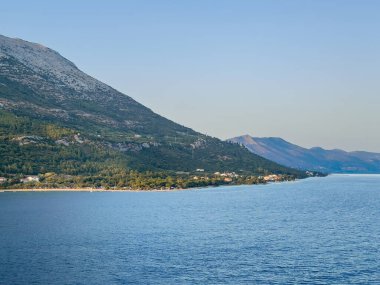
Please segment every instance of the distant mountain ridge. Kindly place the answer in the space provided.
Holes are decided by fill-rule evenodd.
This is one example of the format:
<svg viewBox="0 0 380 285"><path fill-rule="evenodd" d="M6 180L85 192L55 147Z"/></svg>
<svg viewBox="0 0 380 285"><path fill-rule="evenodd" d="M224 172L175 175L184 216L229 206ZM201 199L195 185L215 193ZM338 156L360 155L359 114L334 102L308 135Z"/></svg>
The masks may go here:
<svg viewBox="0 0 380 285"><path fill-rule="evenodd" d="M288 142L281 138L272 137L260 138L247 135L237 137L227 140L229 141L243 145L251 152L283 165L299 169L318 171L328 173L380 173L380 153L375 153L360 151L347 152L339 149L327 150L319 147L315 147L308 149Z"/></svg>
<svg viewBox="0 0 380 285"><path fill-rule="evenodd" d="M20 173L27 174L37 174L51 171L66 174L89 174L111 171L116 168L143 171L193 171L200 168L208 172L219 171L235 171L241 173L283 173L303 177L304 173L278 164L248 152L245 148L204 135L160 116L133 99L79 70L75 64L63 57L57 52L41 45L0 35L0 174Z"/></svg>

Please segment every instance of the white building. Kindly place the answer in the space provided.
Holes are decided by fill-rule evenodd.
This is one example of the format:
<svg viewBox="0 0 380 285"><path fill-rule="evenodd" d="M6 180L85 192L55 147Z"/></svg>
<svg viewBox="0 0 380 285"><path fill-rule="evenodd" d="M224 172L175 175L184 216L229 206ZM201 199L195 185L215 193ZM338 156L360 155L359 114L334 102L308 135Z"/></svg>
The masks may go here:
<svg viewBox="0 0 380 285"><path fill-rule="evenodd" d="M28 176L19 180L23 183L34 182L39 182L39 177L37 176Z"/></svg>

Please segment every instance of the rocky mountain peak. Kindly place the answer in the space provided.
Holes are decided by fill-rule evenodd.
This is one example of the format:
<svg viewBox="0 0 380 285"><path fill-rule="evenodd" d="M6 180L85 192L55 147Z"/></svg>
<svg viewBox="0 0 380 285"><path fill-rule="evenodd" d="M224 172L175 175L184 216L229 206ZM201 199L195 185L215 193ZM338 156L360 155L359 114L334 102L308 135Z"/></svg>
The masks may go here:
<svg viewBox="0 0 380 285"><path fill-rule="evenodd" d="M75 64L65 58L55 51L40 44L34 43L19 39L7 37L0 35L0 58L6 58L15 60L31 69L32 70L42 77L48 77L52 80L54 84L64 85L79 92L99 90L107 91L110 87L89 76L80 71ZM5 63L1 63L2 67L6 65Z"/></svg>

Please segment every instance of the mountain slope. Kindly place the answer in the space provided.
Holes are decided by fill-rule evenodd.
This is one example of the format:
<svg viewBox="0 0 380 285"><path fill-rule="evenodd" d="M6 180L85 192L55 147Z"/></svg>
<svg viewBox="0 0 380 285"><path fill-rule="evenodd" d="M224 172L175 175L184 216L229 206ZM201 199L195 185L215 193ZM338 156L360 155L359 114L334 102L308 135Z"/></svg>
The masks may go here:
<svg viewBox="0 0 380 285"><path fill-rule="evenodd" d="M97 173L108 167L116 167L141 171L193 171L198 168L202 168L209 172L218 171L235 171L243 173L283 173L302 177L305 173L282 166L250 153L243 147L206 136L171 121L159 115L127 96L82 72L71 62L49 48L22 40L0 36L0 173L14 173L35 174L50 171L69 174L86 174Z"/></svg>
<svg viewBox="0 0 380 285"><path fill-rule="evenodd" d="M299 169L305 169L330 173L380 173L380 154L376 153L362 152L348 152L341 150L326 150L318 147L307 149L288 142L280 138L268 137L270 138L262 138L252 137L248 135L228 139L229 141L243 145L251 152L259 155L283 165Z"/></svg>

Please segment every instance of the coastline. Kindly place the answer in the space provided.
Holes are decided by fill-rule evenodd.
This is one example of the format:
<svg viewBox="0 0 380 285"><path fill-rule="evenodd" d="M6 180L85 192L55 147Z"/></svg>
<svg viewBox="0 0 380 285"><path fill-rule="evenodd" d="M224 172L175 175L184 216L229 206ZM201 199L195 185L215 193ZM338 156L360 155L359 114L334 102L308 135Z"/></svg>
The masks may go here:
<svg viewBox="0 0 380 285"><path fill-rule="evenodd" d="M297 182L311 178L324 178L324 176L320 176L316 177L309 177L305 178L286 181L270 182L266 183L252 184L243 184L223 185L199 187L182 188L166 189L111 189L87 188L39 188L1 189L0 187L0 193L9 192L172 192L192 190L199 190L206 189L223 187L246 186L258 186L288 183L292 183ZM325 176L380 176L378 173L372 174L360 174L344 173L333 173Z"/></svg>
<svg viewBox="0 0 380 285"><path fill-rule="evenodd" d="M302 179L297 179L289 181L281 181L264 183L254 184L240 184L224 185L197 187L182 188L166 189L111 189L87 188L26 188L4 189L0 189L0 193L3 192L172 192L194 190L199 190L206 189L223 187L244 186L260 186L272 184L280 184L292 182L292 183L303 180L308 178L304 178Z"/></svg>
<svg viewBox="0 0 380 285"><path fill-rule="evenodd" d="M167 192L174 191L193 190L198 188L175 189L153 189L149 190L145 189L140 190L138 189L128 189L124 190L120 189L109 189L111 190L92 188L25 188L21 189L0 189L0 192Z"/></svg>

